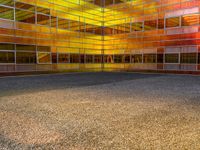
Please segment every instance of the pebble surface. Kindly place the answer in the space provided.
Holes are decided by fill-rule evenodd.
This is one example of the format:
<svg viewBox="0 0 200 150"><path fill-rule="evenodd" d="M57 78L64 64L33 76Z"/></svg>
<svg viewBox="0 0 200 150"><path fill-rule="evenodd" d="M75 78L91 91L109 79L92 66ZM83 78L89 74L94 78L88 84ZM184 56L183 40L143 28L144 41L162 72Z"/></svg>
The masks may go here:
<svg viewBox="0 0 200 150"><path fill-rule="evenodd" d="M75 73L73 74L62 74L20 77L14 77L0 78L0 150L8 150L12 149L21 150L37 149L68 150L102 150L126 150L139 149L143 150L160 149L167 150L171 149L175 150L186 149L196 150L200 149L200 76L182 75L150 74L130 73Z"/></svg>

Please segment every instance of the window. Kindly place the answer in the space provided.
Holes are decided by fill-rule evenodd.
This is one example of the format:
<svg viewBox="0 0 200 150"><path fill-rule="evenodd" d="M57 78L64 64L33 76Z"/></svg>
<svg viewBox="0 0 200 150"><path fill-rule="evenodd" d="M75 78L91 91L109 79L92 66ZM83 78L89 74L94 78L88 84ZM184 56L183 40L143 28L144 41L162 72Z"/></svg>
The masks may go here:
<svg viewBox="0 0 200 150"><path fill-rule="evenodd" d="M90 24L85 24L86 32L90 33L94 33L94 26Z"/></svg>
<svg viewBox="0 0 200 150"><path fill-rule="evenodd" d="M50 17L46 15L41 14L37 14L37 24L49 26L50 24Z"/></svg>
<svg viewBox="0 0 200 150"><path fill-rule="evenodd" d="M84 54L81 54L79 55L80 59L80 63L85 63L85 55Z"/></svg>
<svg viewBox="0 0 200 150"><path fill-rule="evenodd" d="M15 13L16 17L16 21L27 23L35 24L35 6L32 5L19 2L16 2L16 15Z"/></svg>
<svg viewBox="0 0 200 150"><path fill-rule="evenodd" d="M51 27L52 27L56 28L57 26L57 17L55 17L51 16Z"/></svg>
<svg viewBox="0 0 200 150"><path fill-rule="evenodd" d="M36 53L32 52L17 52L16 55L16 63L18 63L21 64L19 63L26 64L31 64L36 63Z"/></svg>
<svg viewBox="0 0 200 150"><path fill-rule="evenodd" d="M195 53L182 53L181 56L181 63L195 64L197 63L197 54Z"/></svg>
<svg viewBox="0 0 200 150"><path fill-rule="evenodd" d="M123 3L123 1L119 0L114 0L113 3L116 4Z"/></svg>
<svg viewBox="0 0 200 150"><path fill-rule="evenodd" d="M114 55L114 63L123 63L123 55Z"/></svg>
<svg viewBox="0 0 200 150"><path fill-rule="evenodd" d="M125 55L124 58L124 63L130 63L130 55Z"/></svg>
<svg viewBox="0 0 200 150"><path fill-rule="evenodd" d="M200 64L200 53L198 53L198 64Z"/></svg>
<svg viewBox="0 0 200 150"><path fill-rule="evenodd" d="M9 8L1 6L0 7L0 18L12 20L14 20L14 9L13 8Z"/></svg>
<svg viewBox="0 0 200 150"><path fill-rule="evenodd" d="M166 28L177 27L179 27L179 19L180 21L179 17L174 17L172 18L167 18L166 21Z"/></svg>
<svg viewBox="0 0 200 150"><path fill-rule="evenodd" d="M94 55L94 63L101 63L102 61L102 56L100 55Z"/></svg>
<svg viewBox="0 0 200 150"><path fill-rule="evenodd" d="M112 34L112 28L108 27L104 27L102 31L103 36L104 35L108 35Z"/></svg>
<svg viewBox="0 0 200 150"><path fill-rule="evenodd" d="M128 33L130 32L130 23L127 23L123 26L125 26L125 32Z"/></svg>
<svg viewBox="0 0 200 150"><path fill-rule="evenodd" d="M84 29L85 23L83 23L76 21L69 20L68 26L69 25L68 29L70 30L77 31L81 29L85 30Z"/></svg>
<svg viewBox="0 0 200 150"><path fill-rule="evenodd" d="M144 54L143 57L143 62L146 63L156 63L156 54Z"/></svg>
<svg viewBox="0 0 200 150"><path fill-rule="evenodd" d="M4 43L0 43L0 50L15 50L15 45L14 44Z"/></svg>
<svg viewBox="0 0 200 150"><path fill-rule="evenodd" d="M165 54L165 63L178 63L179 61L179 54Z"/></svg>
<svg viewBox="0 0 200 150"><path fill-rule="evenodd" d="M94 32L96 33L94 34L102 35L103 33L103 31L101 27L96 27Z"/></svg>
<svg viewBox="0 0 200 150"><path fill-rule="evenodd" d="M84 32L85 28L85 23L83 22L79 22L79 27L76 28L77 32L79 29L79 31ZM70 30L71 28L71 22L70 24ZM72 25L72 27L73 27L73 26Z"/></svg>
<svg viewBox="0 0 200 150"><path fill-rule="evenodd" d="M142 54L134 54L136 55L132 55L131 58L131 62L134 63L142 63Z"/></svg>
<svg viewBox="0 0 200 150"><path fill-rule="evenodd" d="M163 63L163 54L157 54L157 63Z"/></svg>
<svg viewBox="0 0 200 150"><path fill-rule="evenodd" d="M15 63L15 56L14 52L0 52L0 63Z"/></svg>
<svg viewBox="0 0 200 150"><path fill-rule="evenodd" d="M27 51L36 51L36 46L34 45L27 45L17 44L16 47L17 52L18 50Z"/></svg>
<svg viewBox="0 0 200 150"><path fill-rule="evenodd" d="M61 63L69 63L69 54L64 54L60 53L58 57L58 62Z"/></svg>
<svg viewBox="0 0 200 150"><path fill-rule="evenodd" d="M16 8L25 10L32 11L32 12L35 11L35 6L32 5L19 2L16 2L15 6Z"/></svg>
<svg viewBox="0 0 200 150"><path fill-rule="evenodd" d="M37 46L37 51L44 52L50 52L51 51L51 47L49 46Z"/></svg>
<svg viewBox="0 0 200 150"><path fill-rule="evenodd" d="M13 6L14 6L14 0L0 0L0 5Z"/></svg>
<svg viewBox="0 0 200 150"><path fill-rule="evenodd" d="M53 64L57 63L57 53L52 53L52 63L55 63Z"/></svg>
<svg viewBox="0 0 200 150"><path fill-rule="evenodd" d="M164 19L158 19L158 29L164 29Z"/></svg>
<svg viewBox="0 0 200 150"><path fill-rule="evenodd" d="M123 24L119 24L121 25L116 25L115 28L117 30L115 30L117 34L125 33L125 25Z"/></svg>
<svg viewBox="0 0 200 150"><path fill-rule="evenodd" d="M113 63L113 55L104 55L104 63Z"/></svg>
<svg viewBox="0 0 200 150"><path fill-rule="evenodd" d="M50 53L42 52L38 52L38 53L37 57L38 55L37 59L38 63L47 64L51 63L51 57Z"/></svg>
<svg viewBox="0 0 200 150"><path fill-rule="evenodd" d="M27 11L16 9L16 21L27 23L35 24L35 13L33 12Z"/></svg>
<svg viewBox="0 0 200 150"><path fill-rule="evenodd" d="M40 13L48 15L50 15L50 9L45 8L41 7L37 7L37 12Z"/></svg>
<svg viewBox="0 0 200 150"><path fill-rule="evenodd" d="M182 16L182 17L181 21L182 19L181 23L182 21L182 26L187 26L198 25L199 23L199 14L194 14L192 15L188 15Z"/></svg>
<svg viewBox="0 0 200 150"><path fill-rule="evenodd" d="M29 64L36 63L36 46L34 45L28 45L20 44L16 44L16 52L17 50L16 57L16 62L19 63L23 63L21 64L25 63Z"/></svg>
<svg viewBox="0 0 200 150"><path fill-rule="evenodd" d="M86 63L93 63L93 55L87 55L85 56L86 58Z"/></svg>
<svg viewBox="0 0 200 150"><path fill-rule="evenodd" d="M144 24L144 30L153 30L157 28L157 20L151 20L149 21L145 21Z"/></svg>
<svg viewBox="0 0 200 150"><path fill-rule="evenodd" d="M143 29L143 23L141 22L134 22L136 23L132 23L132 28L131 26L132 29L130 30L135 31L142 31Z"/></svg>
<svg viewBox="0 0 200 150"><path fill-rule="evenodd" d="M79 63L79 54L70 54L70 63Z"/></svg>
<svg viewBox="0 0 200 150"><path fill-rule="evenodd" d="M63 29L68 29L69 28L69 24L68 20L64 19L58 18L58 28Z"/></svg>

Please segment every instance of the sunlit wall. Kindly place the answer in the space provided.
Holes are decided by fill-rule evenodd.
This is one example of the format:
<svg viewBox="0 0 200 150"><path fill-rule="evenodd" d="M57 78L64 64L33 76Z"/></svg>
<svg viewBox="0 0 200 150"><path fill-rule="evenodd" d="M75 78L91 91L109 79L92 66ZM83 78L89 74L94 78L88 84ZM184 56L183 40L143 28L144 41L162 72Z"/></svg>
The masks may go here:
<svg viewBox="0 0 200 150"><path fill-rule="evenodd" d="M200 12L200 0L0 0L0 72L26 71L63 70L92 70L96 71L133 70L147 70L170 71L196 71L200 70L199 36Z"/></svg>

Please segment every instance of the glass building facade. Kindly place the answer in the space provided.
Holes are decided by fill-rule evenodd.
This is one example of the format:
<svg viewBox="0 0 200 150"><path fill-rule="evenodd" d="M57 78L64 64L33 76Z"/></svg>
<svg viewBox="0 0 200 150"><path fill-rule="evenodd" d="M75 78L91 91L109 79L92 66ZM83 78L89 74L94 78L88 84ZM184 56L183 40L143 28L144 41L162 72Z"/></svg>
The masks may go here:
<svg viewBox="0 0 200 150"><path fill-rule="evenodd" d="M0 0L0 72L40 71L58 71L66 70L89 71L109 71L122 70L126 71L141 70L168 71L189 71L196 72L200 71L200 12L200 0Z"/></svg>

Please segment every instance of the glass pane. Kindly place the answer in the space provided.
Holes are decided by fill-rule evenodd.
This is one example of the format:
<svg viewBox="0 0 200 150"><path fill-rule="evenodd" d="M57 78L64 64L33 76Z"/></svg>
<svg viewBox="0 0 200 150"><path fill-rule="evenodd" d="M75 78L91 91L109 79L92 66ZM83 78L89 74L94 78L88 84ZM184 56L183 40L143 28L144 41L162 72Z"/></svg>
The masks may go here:
<svg viewBox="0 0 200 150"><path fill-rule="evenodd" d="M102 62L102 58L101 55L95 55L94 58L94 63L101 63Z"/></svg>
<svg viewBox="0 0 200 150"><path fill-rule="evenodd" d="M69 63L69 54L59 54L58 62L61 63Z"/></svg>
<svg viewBox="0 0 200 150"><path fill-rule="evenodd" d="M158 19L158 29L164 29L164 19Z"/></svg>
<svg viewBox="0 0 200 150"><path fill-rule="evenodd" d="M195 53L182 53L181 56L181 63L185 63L196 64L197 62L197 54Z"/></svg>
<svg viewBox="0 0 200 150"><path fill-rule="evenodd" d="M182 16L182 26L187 26L198 25L199 23L199 14L192 14L194 15L190 15Z"/></svg>
<svg viewBox="0 0 200 150"><path fill-rule="evenodd" d="M70 54L70 63L79 63L79 55L77 54Z"/></svg>
<svg viewBox="0 0 200 150"><path fill-rule="evenodd" d="M86 24L86 32L90 33L94 33L94 26L90 24Z"/></svg>
<svg viewBox="0 0 200 150"><path fill-rule="evenodd" d="M27 64L32 63L30 64L35 63L36 63L36 53L26 52L17 52L16 55L16 62L19 63L29 63Z"/></svg>
<svg viewBox="0 0 200 150"><path fill-rule="evenodd" d="M33 12L26 11L22 10L18 10L17 8L16 13L16 21L27 23L35 24L35 13Z"/></svg>
<svg viewBox="0 0 200 150"><path fill-rule="evenodd" d="M144 24L144 30L152 30L157 28L157 20L151 20L149 21L145 21Z"/></svg>
<svg viewBox="0 0 200 150"><path fill-rule="evenodd" d="M34 45L27 45L17 44L16 46L16 50L30 51L36 51L36 46Z"/></svg>
<svg viewBox="0 0 200 150"><path fill-rule="evenodd" d="M35 6L32 5L19 2L15 2L17 3L15 4L16 8L27 10L31 11L35 11Z"/></svg>
<svg viewBox="0 0 200 150"><path fill-rule="evenodd" d="M157 63L163 63L163 54L157 54Z"/></svg>
<svg viewBox="0 0 200 150"><path fill-rule="evenodd" d="M13 44L4 43L0 43L0 50L15 50L15 45Z"/></svg>
<svg viewBox="0 0 200 150"><path fill-rule="evenodd" d="M58 18L58 28L64 29L68 29L69 28L69 24L68 20L64 19Z"/></svg>
<svg viewBox="0 0 200 150"><path fill-rule="evenodd" d="M114 62L117 63L123 63L123 55L114 55Z"/></svg>
<svg viewBox="0 0 200 150"><path fill-rule="evenodd" d="M198 64L200 64L200 53L198 53Z"/></svg>
<svg viewBox="0 0 200 150"><path fill-rule="evenodd" d="M37 11L38 13L42 13L45 14L50 15L50 9L39 7L37 7Z"/></svg>
<svg viewBox="0 0 200 150"><path fill-rule="evenodd" d="M136 55L132 55L131 58L131 62L134 63L142 63L142 54L134 54Z"/></svg>
<svg viewBox="0 0 200 150"><path fill-rule="evenodd" d="M143 62L146 63L156 63L156 54L144 54L143 57Z"/></svg>
<svg viewBox="0 0 200 150"><path fill-rule="evenodd" d="M50 17L45 15L39 14L37 14L37 24L44 25L45 25L49 26L50 24Z"/></svg>
<svg viewBox="0 0 200 150"><path fill-rule="evenodd" d="M125 55L124 58L124 62L126 63L130 63L130 55Z"/></svg>
<svg viewBox="0 0 200 150"><path fill-rule="evenodd" d="M113 63L114 62L113 57L113 55L104 55L104 63Z"/></svg>
<svg viewBox="0 0 200 150"><path fill-rule="evenodd" d="M0 63L15 63L14 59L15 61L15 57L14 52L0 52Z"/></svg>
<svg viewBox="0 0 200 150"><path fill-rule="evenodd" d="M51 17L51 27L55 27L56 29L57 25L57 18L52 16Z"/></svg>
<svg viewBox="0 0 200 150"><path fill-rule="evenodd" d="M50 52L51 51L51 47L49 46L37 46L37 51Z"/></svg>
<svg viewBox="0 0 200 150"><path fill-rule="evenodd" d="M75 31L76 31L80 29L84 28L84 24L82 24L82 28L80 27L81 23L80 22L80 25L78 21L75 21L69 20L69 29Z"/></svg>
<svg viewBox="0 0 200 150"><path fill-rule="evenodd" d="M14 6L14 0L0 0L0 3L1 5Z"/></svg>
<svg viewBox="0 0 200 150"><path fill-rule="evenodd" d="M136 23L132 23L132 31L142 31L143 27L142 26L143 23L142 22L138 22Z"/></svg>
<svg viewBox="0 0 200 150"><path fill-rule="evenodd" d="M57 63L57 53L52 53L52 63Z"/></svg>
<svg viewBox="0 0 200 150"><path fill-rule="evenodd" d="M38 63L51 63L51 58L50 53L45 53L39 52L38 55Z"/></svg>
<svg viewBox="0 0 200 150"><path fill-rule="evenodd" d="M86 63L93 63L93 55L86 55Z"/></svg>
<svg viewBox="0 0 200 150"><path fill-rule="evenodd" d="M79 55L80 59L80 63L85 63L85 55L84 54L81 54Z"/></svg>
<svg viewBox="0 0 200 150"><path fill-rule="evenodd" d="M0 18L12 20L14 20L14 9L1 6L0 7Z"/></svg>
<svg viewBox="0 0 200 150"><path fill-rule="evenodd" d="M179 54L165 54L165 63L178 63L179 61Z"/></svg>
<svg viewBox="0 0 200 150"><path fill-rule="evenodd" d="M179 17L176 17L172 18L167 18L166 21L166 28L174 27L178 27L179 25Z"/></svg>
<svg viewBox="0 0 200 150"><path fill-rule="evenodd" d="M125 26L125 32L128 33L130 32L130 23L126 23Z"/></svg>

